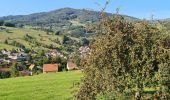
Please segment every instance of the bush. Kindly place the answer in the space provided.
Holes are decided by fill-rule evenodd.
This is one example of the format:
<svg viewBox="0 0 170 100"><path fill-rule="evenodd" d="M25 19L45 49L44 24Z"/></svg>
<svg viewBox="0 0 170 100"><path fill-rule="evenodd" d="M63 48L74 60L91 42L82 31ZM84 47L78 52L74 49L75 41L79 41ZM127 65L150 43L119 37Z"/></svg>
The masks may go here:
<svg viewBox="0 0 170 100"><path fill-rule="evenodd" d="M8 22L7 21L4 25L4 26L9 27L15 27L15 24Z"/></svg>
<svg viewBox="0 0 170 100"><path fill-rule="evenodd" d="M0 26L3 26L4 24L4 20L0 20Z"/></svg>
<svg viewBox="0 0 170 100"><path fill-rule="evenodd" d="M0 79L9 78L10 76L10 72L8 71L6 72L0 72Z"/></svg>
<svg viewBox="0 0 170 100"><path fill-rule="evenodd" d="M82 46L88 46L89 44L89 40L86 38L82 38L81 43Z"/></svg>
<svg viewBox="0 0 170 100"><path fill-rule="evenodd" d="M70 38L65 35L64 34L62 44L68 44L70 40Z"/></svg>
<svg viewBox="0 0 170 100"><path fill-rule="evenodd" d="M13 63L11 67L11 77L15 77L19 76L19 73L17 69L17 63Z"/></svg>
<svg viewBox="0 0 170 100"><path fill-rule="evenodd" d="M74 37L81 37L85 36L86 30L82 28L77 29L73 30L72 30L70 34Z"/></svg>

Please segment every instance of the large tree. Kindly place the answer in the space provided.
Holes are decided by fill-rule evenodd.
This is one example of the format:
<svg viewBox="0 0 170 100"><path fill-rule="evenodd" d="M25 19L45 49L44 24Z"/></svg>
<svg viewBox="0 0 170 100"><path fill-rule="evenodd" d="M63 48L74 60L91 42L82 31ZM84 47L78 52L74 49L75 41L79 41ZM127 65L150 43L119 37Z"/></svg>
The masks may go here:
<svg viewBox="0 0 170 100"><path fill-rule="evenodd" d="M155 72L158 70L160 45L161 45L161 37L162 31L155 26L145 21L139 22L134 24L126 21L123 17L118 15L113 18L114 19L104 18L99 27L97 31L100 34L97 38L96 42L92 45L91 50L87 58L83 61L82 65L84 69L84 77L81 84L77 94L76 95L76 99L89 100L97 99L96 98L98 94L103 95L101 94L111 93L117 97L121 95L129 94L130 93L134 93L136 99L140 99L142 93L145 86L151 86L154 81Z"/></svg>

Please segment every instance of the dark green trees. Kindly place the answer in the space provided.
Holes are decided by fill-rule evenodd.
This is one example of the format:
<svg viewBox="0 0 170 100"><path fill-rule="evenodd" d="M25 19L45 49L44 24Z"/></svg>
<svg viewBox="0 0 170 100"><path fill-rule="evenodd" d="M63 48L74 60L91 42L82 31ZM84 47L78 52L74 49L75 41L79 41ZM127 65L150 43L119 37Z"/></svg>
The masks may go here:
<svg viewBox="0 0 170 100"><path fill-rule="evenodd" d="M64 34L62 44L68 44L70 40L69 37L68 37L65 35Z"/></svg>
<svg viewBox="0 0 170 100"><path fill-rule="evenodd" d="M3 26L4 24L4 20L0 20L0 26Z"/></svg>
<svg viewBox="0 0 170 100"><path fill-rule="evenodd" d="M9 22L5 22L4 25L4 26L11 27L15 27L15 24Z"/></svg>
<svg viewBox="0 0 170 100"><path fill-rule="evenodd" d="M76 96L77 99L86 100L91 100L96 99L98 94L101 95L111 94L116 97L120 97L123 95L136 95L135 98L136 100L140 100L145 87L153 86L155 74L161 66L158 65L162 63L160 57L160 53L161 49L160 48L162 44L161 42L162 40L161 35L164 33L156 27L144 21L135 24L127 22L123 17L118 15L113 19L106 18L102 21L99 29L97 32L100 34L96 41L92 46L89 55L83 62L82 65L84 69L84 77L81 85ZM115 99L114 97L111 99Z"/></svg>
<svg viewBox="0 0 170 100"><path fill-rule="evenodd" d="M81 44L83 46L88 46L89 44L89 40L86 38L82 38L81 41L80 45Z"/></svg>

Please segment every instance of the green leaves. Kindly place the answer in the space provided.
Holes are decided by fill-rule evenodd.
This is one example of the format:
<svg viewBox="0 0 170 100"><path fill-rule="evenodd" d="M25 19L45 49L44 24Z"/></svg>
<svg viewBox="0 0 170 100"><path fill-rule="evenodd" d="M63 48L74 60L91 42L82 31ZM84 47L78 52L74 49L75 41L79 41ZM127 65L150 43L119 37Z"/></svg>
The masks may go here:
<svg viewBox="0 0 170 100"><path fill-rule="evenodd" d="M83 82L76 96L79 99L94 98L98 94L108 92L114 92L116 96L120 95L120 94L128 92L128 94L132 94L131 92L135 91L137 93L142 93L145 87L154 86L159 82L155 80L155 76L158 70L162 70L163 74L165 70L165 74L159 77L164 77L161 82L165 81L168 77L165 76L170 74L168 68L164 69L163 67L167 66L167 62L164 62L170 59L165 56L161 55L160 51L161 51L160 47L164 48L161 41L167 42L167 39L164 40L160 37L162 33L157 27L153 26L146 22L130 23L124 20L124 18L118 15L113 19L104 19L101 23L102 28L100 32L102 32L97 38L96 42L91 46L91 50L90 55L86 57L83 61L82 66L84 69L84 75ZM163 63L166 64L159 65Z"/></svg>

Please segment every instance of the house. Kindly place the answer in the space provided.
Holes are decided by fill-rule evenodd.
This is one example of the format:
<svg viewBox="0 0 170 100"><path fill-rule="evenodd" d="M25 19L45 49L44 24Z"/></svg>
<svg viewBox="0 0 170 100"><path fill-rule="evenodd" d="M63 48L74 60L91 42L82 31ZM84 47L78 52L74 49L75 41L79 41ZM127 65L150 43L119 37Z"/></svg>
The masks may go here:
<svg viewBox="0 0 170 100"><path fill-rule="evenodd" d="M63 57L63 55L59 50L53 49L55 50L51 50L46 53L45 52L46 57L52 56L53 57L60 56L58 57Z"/></svg>
<svg viewBox="0 0 170 100"><path fill-rule="evenodd" d="M9 64L11 61L9 60L5 60L5 58L3 62L5 62Z"/></svg>
<svg viewBox="0 0 170 100"><path fill-rule="evenodd" d="M12 53L7 57L10 58L12 60L18 60L19 61L26 58L27 54L22 52L18 52L20 53Z"/></svg>
<svg viewBox="0 0 170 100"><path fill-rule="evenodd" d="M12 60L17 60L18 59L18 55L15 53L12 54L7 57L10 58Z"/></svg>
<svg viewBox="0 0 170 100"><path fill-rule="evenodd" d="M67 69L70 70L74 70L78 69L77 65L74 63L70 61L68 62L67 63Z"/></svg>
<svg viewBox="0 0 170 100"><path fill-rule="evenodd" d="M22 76L30 76L31 75L30 71L24 70L23 71L19 71L19 75Z"/></svg>
<svg viewBox="0 0 170 100"><path fill-rule="evenodd" d="M79 51L81 55L81 57L85 57L88 53L89 55L90 47L88 46L81 46L79 49Z"/></svg>
<svg viewBox="0 0 170 100"><path fill-rule="evenodd" d="M29 70L31 70L30 74L32 77L33 73L33 70L35 67L34 63L33 65L32 63L29 67Z"/></svg>
<svg viewBox="0 0 170 100"><path fill-rule="evenodd" d="M4 62L4 61L5 60L0 58L0 64Z"/></svg>
<svg viewBox="0 0 170 100"><path fill-rule="evenodd" d="M8 55L8 57L11 53L11 52L4 49L5 50L1 50L1 53L4 55Z"/></svg>
<svg viewBox="0 0 170 100"><path fill-rule="evenodd" d="M44 64L43 67L43 73L58 72L59 66L58 64Z"/></svg>
<svg viewBox="0 0 170 100"><path fill-rule="evenodd" d="M32 69L36 66L33 64L32 63L29 67L30 70L34 70Z"/></svg>

